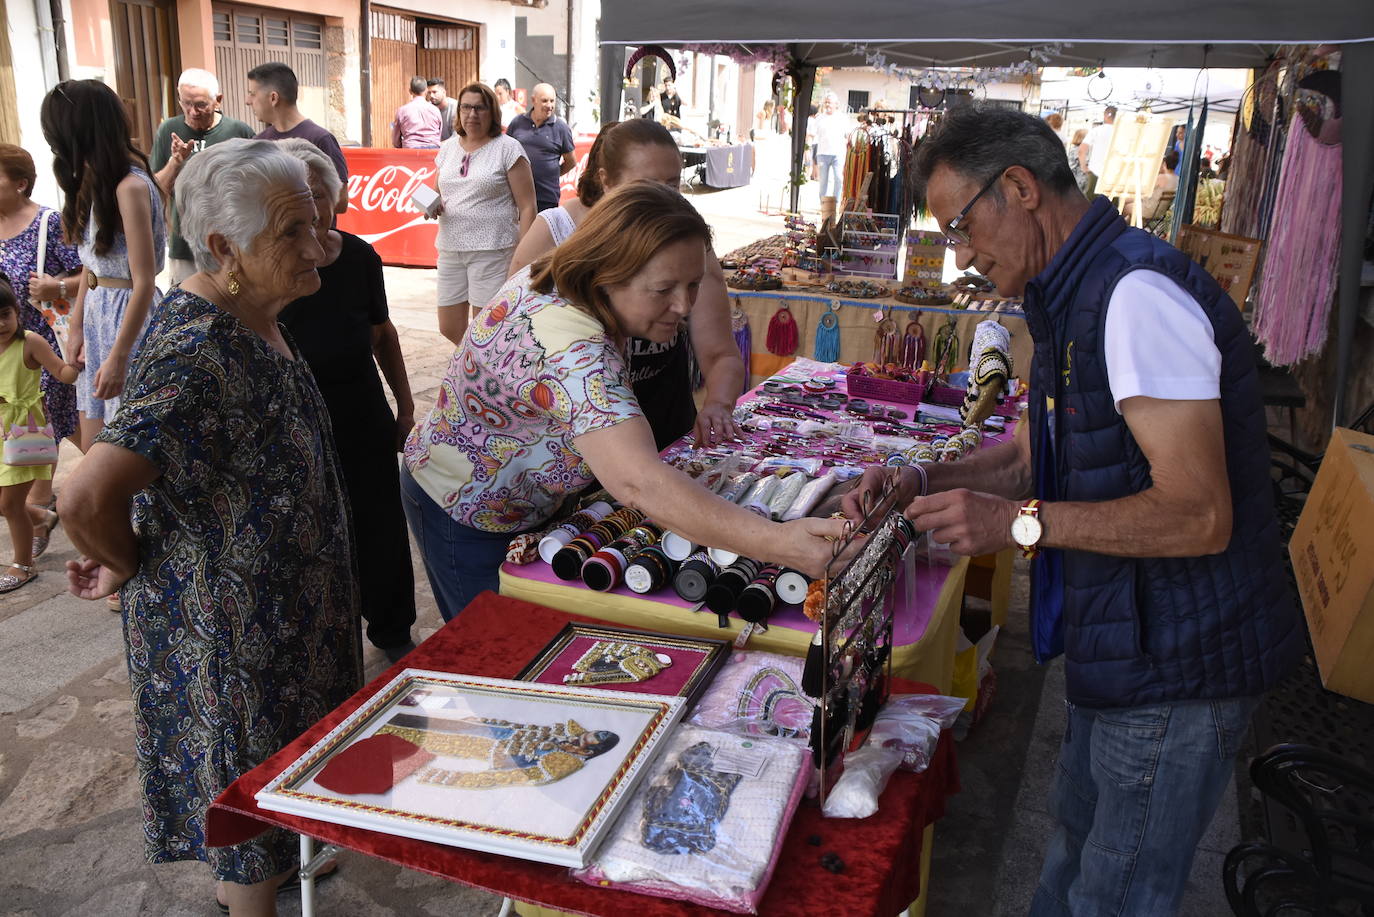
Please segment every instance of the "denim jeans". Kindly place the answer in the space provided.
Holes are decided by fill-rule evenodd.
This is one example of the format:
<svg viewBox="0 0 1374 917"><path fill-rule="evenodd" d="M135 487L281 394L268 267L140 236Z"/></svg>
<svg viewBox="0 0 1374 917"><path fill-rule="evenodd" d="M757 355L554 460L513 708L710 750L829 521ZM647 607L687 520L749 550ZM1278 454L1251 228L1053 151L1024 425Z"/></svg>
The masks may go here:
<svg viewBox="0 0 1374 917"><path fill-rule="evenodd" d="M429 581L441 615L446 622L451 620L482 591L498 591L500 565L504 560L508 544L513 535L506 533L491 533L459 524L421 488L406 467L401 468L402 504L412 533L420 549Z"/></svg>
<svg viewBox="0 0 1374 917"><path fill-rule="evenodd" d="M817 155L816 160L819 169L820 197L824 198L827 194L827 186L833 183L834 189L831 195L839 199L842 193L843 167L835 155Z"/></svg>
<svg viewBox="0 0 1374 917"><path fill-rule="evenodd" d="M1128 708L1094 710L1071 706L1048 808L1059 824L1049 843L1036 894L1030 908L1031 916L1066 915L1077 917L1165 917L1176 912L1188 878L1197 845L1210 822L1233 770L1234 760L1259 698L1248 697L1214 701L1193 701Z"/></svg>

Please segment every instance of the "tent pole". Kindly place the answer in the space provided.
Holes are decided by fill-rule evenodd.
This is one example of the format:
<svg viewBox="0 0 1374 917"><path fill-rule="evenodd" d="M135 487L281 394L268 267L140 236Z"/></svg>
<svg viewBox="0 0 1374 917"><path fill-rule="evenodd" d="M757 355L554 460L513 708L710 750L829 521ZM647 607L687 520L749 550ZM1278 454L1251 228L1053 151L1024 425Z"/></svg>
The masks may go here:
<svg viewBox="0 0 1374 917"><path fill-rule="evenodd" d="M1374 40L1341 45L1342 145L1342 228L1338 291L1337 358L1334 392L1333 427L1348 423L1361 405L1347 405L1347 391L1358 319L1364 240L1374 184Z"/></svg>
<svg viewBox="0 0 1374 917"><path fill-rule="evenodd" d="M796 74L795 91L793 95L794 110L792 120L792 151L791 176L789 191L790 211L794 213L799 211L800 188L803 174L805 152L808 145L806 141L807 130L810 114L810 104L815 85L816 67L809 65L794 63L793 67ZM793 61L797 60L795 47L793 50Z"/></svg>
<svg viewBox="0 0 1374 917"><path fill-rule="evenodd" d="M620 120L620 110L622 103L623 75L626 58L626 47L622 45L602 43L600 47L600 121L601 125Z"/></svg>

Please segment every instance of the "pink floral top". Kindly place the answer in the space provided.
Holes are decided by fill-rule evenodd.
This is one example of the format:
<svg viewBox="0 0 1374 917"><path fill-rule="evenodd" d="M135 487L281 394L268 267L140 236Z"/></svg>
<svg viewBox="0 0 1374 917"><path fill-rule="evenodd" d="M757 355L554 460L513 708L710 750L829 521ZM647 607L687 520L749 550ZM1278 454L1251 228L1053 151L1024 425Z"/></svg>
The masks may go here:
<svg viewBox="0 0 1374 917"><path fill-rule="evenodd" d="M566 495L592 483L592 472L572 443L576 437L643 415L626 377L624 358L598 321L554 294L542 294L528 288L529 269L516 273L472 323L442 382L436 405L406 440L404 463L422 489L459 523L488 532L515 532L534 528L553 516Z"/></svg>

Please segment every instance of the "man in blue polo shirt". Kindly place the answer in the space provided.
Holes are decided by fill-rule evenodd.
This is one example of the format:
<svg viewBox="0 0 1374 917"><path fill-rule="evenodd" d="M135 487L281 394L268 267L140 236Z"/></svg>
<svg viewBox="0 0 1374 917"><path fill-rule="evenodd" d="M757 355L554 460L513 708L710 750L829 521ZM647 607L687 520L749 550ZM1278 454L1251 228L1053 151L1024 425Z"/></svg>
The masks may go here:
<svg viewBox="0 0 1374 917"><path fill-rule="evenodd" d="M542 82L533 88L531 109L528 113L514 116L505 130L524 146L533 174L538 210L542 211L559 205L559 177L576 166L573 136L569 125L554 114L556 94L552 86Z"/></svg>

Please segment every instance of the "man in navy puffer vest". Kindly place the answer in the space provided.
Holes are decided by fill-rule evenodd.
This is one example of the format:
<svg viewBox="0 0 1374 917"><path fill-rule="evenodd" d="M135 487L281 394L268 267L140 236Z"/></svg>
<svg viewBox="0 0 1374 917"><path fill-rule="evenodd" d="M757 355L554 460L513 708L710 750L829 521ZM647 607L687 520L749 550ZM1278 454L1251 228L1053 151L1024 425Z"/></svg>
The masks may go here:
<svg viewBox="0 0 1374 917"><path fill-rule="evenodd" d="M1069 713L1050 809L1058 821L1031 909L1032 915L1167 915L1177 911L1197 843L1211 820L1259 696L1285 675L1303 648L1302 627L1288 588L1269 482L1265 424L1251 342L1236 307L1210 276L1175 248L1125 223L1105 197L1088 202L1077 189L1060 141L1042 120L1017 112L968 108L953 112L919 149L916 173L962 268L973 267L994 282L1003 295L1022 296L1036 355L1029 371L1030 413L1015 439L956 462L903 471L901 499L912 522L961 554L978 555L1016 546L1033 559L1031 631L1038 660L1064 653ZM885 471L872 469L845 507L853 515L863 494L876 488Z"/></svg>

